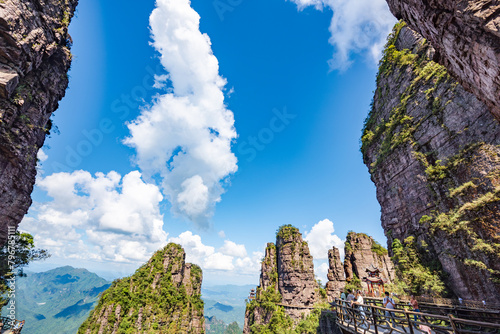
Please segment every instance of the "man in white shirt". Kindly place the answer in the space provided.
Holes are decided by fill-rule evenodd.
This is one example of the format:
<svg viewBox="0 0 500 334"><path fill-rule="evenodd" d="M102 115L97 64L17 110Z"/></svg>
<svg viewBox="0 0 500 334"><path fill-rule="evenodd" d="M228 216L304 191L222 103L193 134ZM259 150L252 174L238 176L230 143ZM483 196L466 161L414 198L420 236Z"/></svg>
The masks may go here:
<svg viewBox="0 0 500 334"><path fill-rule="evenodd" d="M393 299L389 296L389 292L385 292L385 297L383 300L384 309L385 308L394 310L396 306L396 304ZM385 311L385 315L388 320L390 318L392 323L394 327L396 326L394 318L394 313L389 311ZM386 321L389 323L389 320Z"/></svg>

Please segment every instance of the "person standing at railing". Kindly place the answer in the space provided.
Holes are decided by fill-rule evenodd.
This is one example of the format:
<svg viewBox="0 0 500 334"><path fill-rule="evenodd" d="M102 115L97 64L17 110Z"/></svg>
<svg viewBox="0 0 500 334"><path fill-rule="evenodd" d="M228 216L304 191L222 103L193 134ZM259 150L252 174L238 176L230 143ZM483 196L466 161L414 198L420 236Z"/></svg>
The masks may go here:
<svg viewBox="0 0 500 334"><path fill-rule="evenodd" d="M412 306L413 312L420 312L419 307L417 300L416 300L414 295L411 295L410 298L410 303L409 301L411 308ZM414 321L417 321L417 315L414 315Z"/></svg>
<svg viewBox="0 0 500 334"><path fill-rule="evenodd" d="M352 294L352 290L348 289L347 291L348 291L347 301L349 304L349 306L352 306L353 301L355 300L355 296Z"/></svg>
<svg viewBox="0 0 500 334"><path fill-rule="evenodd" d="M365 315L362 305L364 304L364 300L360 291L358 290L356 294L356 298L353 304L357 306L358 310L359 310L362 317L364 319L366 318Z"/></svg>
<svg viewBox="0 0 500 334"><path fill-rule="evenodd" d="M385 297L383 300L384 309L385 308L394 310L396 305L396 304L392 298L390 297L389 292L385 292ZM387 321L388 323L390 318L393 325L394 326L396 326L393 314L395 314L393 312L389 311L385 311L385 315L388 320Z"/></svg>

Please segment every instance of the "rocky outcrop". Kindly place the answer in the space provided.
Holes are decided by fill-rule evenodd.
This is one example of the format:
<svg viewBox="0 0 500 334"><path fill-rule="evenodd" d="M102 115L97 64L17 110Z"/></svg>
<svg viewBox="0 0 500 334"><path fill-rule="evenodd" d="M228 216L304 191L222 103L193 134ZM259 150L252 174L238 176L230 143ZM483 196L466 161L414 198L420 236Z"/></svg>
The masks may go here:
<svg viewBox="0 0 500 334"><path fill-rule="evenodd" d="M405 0L387 0L392 13L399 19L406 21L412 29L416 30L424 37L429 40L436 50L434 60L446 67L451 75L460 82L465 89L472 93L487 105L496 118L500 121L500 2L492 0L457 0L435 1Z"/></svg>
<svg viewBox="0 0 500 334"><path fill-rule="evenodd" d="M286 305L294 306L307 307L314 305L319 300L318 291L319 286L315 278L313 260L307 242L302 239L302 236L296 228L292 227L282 227L278 233L276 241L277 257L278 289L282 298L281 302Z"/></svg>
<svg viewBox="0 0 500 334"><path fill-rule="evenodd" d="M155 253L148 263L139 268L134 275L113 282L112 286L104 292L96 307L79 329L78 334L105 333L115 334L124 332L171 333L204 333L203 303L201 296L202 270L197 266L185 262L185 253L181 246L171 243L161 250Z"/></svg>
<svg viewBox="0 0 500 334"><path fill-rule="evenodd" d="M346 284L346 279L344 270L344 266L341 260L340 255L339 248L334 247L328 251L329 270L327 275L328 281L325 288L328 296L328 300L331 301L339 297L341 293L344 289Z"/></svg>
<svg viewBox="0 0 500 334"><path fill-rule="evenodd" d="M331 301L335 298L338 298L348 282L355 277L361 279L361 286L366 292L368 289L367 283L363 280L367 277L366 269L375 267L380 270L380 276L386 284L394 282L395 276L395 271L393 263L388 255L388 251L379 244L373 238L361 233L349 232L346 239L345 246L345 256L344 263L341 262L339 250L335 247L329 250L328 254L329 262L328 281L325 288L328 296L328 300Z"/></svg>
<svg viewBox="0 0 500 334"><path fill-rule="evenodd" d="M436 52L430 44L401 22L390 37L381 62L372 109L366 121L362 139L362 150L365 163L377 188L377 196L382 212L381 221L390 246L396 238L403 244L409 236L415 241L423 264L441 268L446 274L445 282L454 294L465 299L498 300L500 295L500 127L498 122L488 111L487 107L448 75L444 67L430 60ZM457 40L456 45L460 49L461 45Z"/></svg>
<svg viewBox="0 0 500 334"><path fill-rule="evenodd" d="M59 100L64 96L68 83L67 73L71 63L71 39L68 33L68 27L78 1L74 0L46 0L32 1L6 0L0 2L0 246L6 241L8 225L16 229L31 204L31 193L35 182L37 157L37 153L51 127L50 116L57 109Z"/></svg>
<svg viewBox="0 0 500 334"><path fill-rule="evenodd" d="M380 270L380 277L387 283L393 283L395 276L394 266L388 254L387 250L379 245L373 238L361 233L349 232L346 239L345 246L345 259L344 263L346 279L349 280L355 276L362 280L367 277L367 268L375 267ZM362 287L367 288L366 282L362 282Z"/></svg>
<svg viewBox="0 0 500 334"><path fill-rule="evenodd" d="M245 319L244 333L250 333L258 327L260 331L272 322L279 322L283 324L285 329L290 329L302 319L308 316L316 303L322 300L327 294L321 294L321 290L315 279L313 260L307 242L303 241L302 236L297 228L286 224L279 229L276 239L276 244L271 243L267 245L265 256L263 260L259 286L256 299L247 304Z"/></svg>

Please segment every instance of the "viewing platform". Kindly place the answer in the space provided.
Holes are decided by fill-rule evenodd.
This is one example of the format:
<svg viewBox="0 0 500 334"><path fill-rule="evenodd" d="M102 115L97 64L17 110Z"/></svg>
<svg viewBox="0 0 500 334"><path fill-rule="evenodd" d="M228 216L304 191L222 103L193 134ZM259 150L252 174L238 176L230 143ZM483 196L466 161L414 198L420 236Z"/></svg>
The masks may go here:
<svg viewBox="0 0 500 334"><path fill-rule="evenodd" d="M337 316L336 323L344 333L372 333L376 334L389 333L418 334L422 333L431 334L437 333L446 334L500 333L500 310L494 310L461 307L454 310L461 313L459 317L450 312L450 305L425 305L426 309L432 309L433 313L421 312L414 312L407 309L409 305L398 304L396 309L387 309L377 305L379 301L375 299L367 299L367 303L358 307L350 307L346 301L335 299L332 306Z"/></svg>

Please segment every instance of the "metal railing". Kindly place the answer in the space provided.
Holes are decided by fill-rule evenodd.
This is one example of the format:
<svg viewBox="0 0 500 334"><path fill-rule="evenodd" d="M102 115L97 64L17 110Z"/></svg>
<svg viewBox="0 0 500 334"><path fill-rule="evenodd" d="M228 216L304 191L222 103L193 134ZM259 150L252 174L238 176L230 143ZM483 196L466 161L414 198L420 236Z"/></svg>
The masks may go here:
<svg viewBox="0 0 500 334"><path fill-rule="evenodd" d="M457 318L473 320L491 323L500 323L500 310L494 309L478 308L461 305L451 305L435 304L423 302L419 302L419 306L420 312L439 315L447 316L450 314ZM365 304L376 306L383 307L382 299L369 298L365 298ZM412 310L408 304L408 302L400 302L396 304L396 308L401 309L405 308L408 310Z"/></svg>
<svg viewBox="0 0 500 334"><path fill-rule="evenodd" d="M337 323L342 329L352 333L373 333L377 334L388 333L417 334L423 333L432 334L436 333L443 334L495 333L500 334L500 324L457 318L452 315L445 316L427 313L414 312L404 309L388 309L372 305L363 305L351 307L346 301L335 299L335 303L333 307L337 313Z"/></svg>

